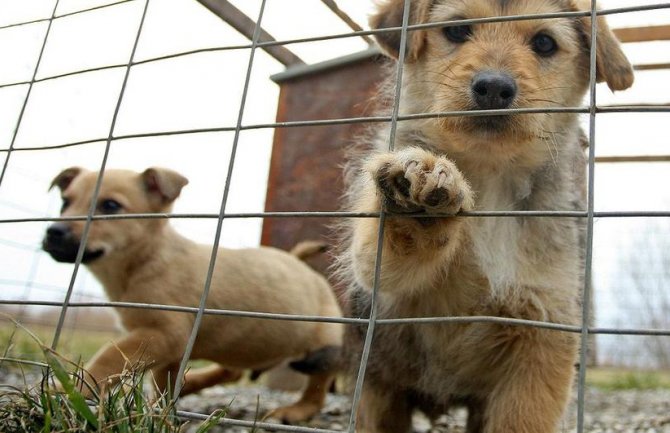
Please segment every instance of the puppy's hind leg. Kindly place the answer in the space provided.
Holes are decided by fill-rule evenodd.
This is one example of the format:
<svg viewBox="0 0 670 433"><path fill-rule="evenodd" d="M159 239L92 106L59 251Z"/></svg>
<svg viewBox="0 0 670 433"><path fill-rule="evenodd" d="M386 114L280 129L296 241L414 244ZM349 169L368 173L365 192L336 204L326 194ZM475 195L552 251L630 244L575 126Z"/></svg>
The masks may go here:
<svg viewBox="0 0 670 433"><path fill-rule="evenodd" d="M406 396L389 390L380 389L376 389L366 384L364 386L357 416L357 433L409 433L411 430L412 409Z"/></svg>
<svg viewBox="0 0 670 433"><path fill-rule="evenodd" d="M483 433L484 417L484 403L480 401L473 400L466 403L468 411L468 415L466 427L466 433Z"/></svg>
<svg viewBox="0 0 670 433"><path fill-rule="evenodd" d="M517 342L520 350L513 356L506 369L506 374L496 386L485 403L483 433L556 433L560 419L568 400L574 372L574 363L576 351L576 340L573 336L556 335L544 330L534 330L529 333L534 334L535 338L525 340L521 338Z"/></svg>
<svg viewBox="0 0 670 433"><path fill-rule="evenodd" d="M300 400L292 405L278 408L270 412L267 416L279 419L285 423L291 424L309 419L317 413L323 407L327 393L334 381L336 372L340 368L341 358L341 348L337 346L327 346L308 354L303 359L289 363L291 368L299 372L310 375L308 384Z"/></svg>
<svg viewBox="0 0 670 433"><path fill-rule="evenodd" d="M291 405L278 408L269 412L266 416L281 420L285 424L293 424L310 419L322 408L325 402L326 395L334 379L334 375L329 372L311 375L309 378L308 384L299 401Z"/></svg>

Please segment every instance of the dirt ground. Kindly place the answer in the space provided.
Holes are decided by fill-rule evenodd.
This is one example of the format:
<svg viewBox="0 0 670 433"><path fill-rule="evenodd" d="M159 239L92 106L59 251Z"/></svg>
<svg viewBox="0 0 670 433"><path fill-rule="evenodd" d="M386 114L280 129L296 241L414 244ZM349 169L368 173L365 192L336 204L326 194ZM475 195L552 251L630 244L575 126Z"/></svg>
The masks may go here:
<svg viewBox="0 0 670 433"><path fill-rule="evenodd" d="M608 390L593 386L587 386L585 410L585 433L670 433L670 388ZM272 390L262 385L238 385L218 386L207 389L196 395L192 395L181 398L178 404L178 410L207 415L219 409L225 408L227 419L249 421L260 420L265 413L279 406L291 404L299 398L299 393ZM321 413L304 426L339 431L346 431L350 419L351 403L349 395L329 394L326 405ZM456 408L432 423L418 413L414 419L414 433L463 433L467 414L464 409ZM24 374L15 369L0 369L0 384L18 386L37 382L37 375L32 373ZM576 433L576 392L559 431L563 433ZM225 425L214 428L213 433L234 433L251 432L252 428ZM189 422L183 429L184 433L193 433L197 428L198 422ZM254 431L268 431L258 429Z"/></svg>
<svg viewBox="0 0 670 433"><path fill-rule="evenodd" d="M588 386L586 395L585 416L585 432L592 433L670 433L670 389L653 390L625 390L607 391ZM263 414L280 405L289 404L298 398L298 394L274 391L261 386L254 385L249 387L215 387L204 391L200 394L183 398L180 403L180 409L192 412L208 413L227 405L229 418L253 421L256 417L256 413ZM331 394L322 413L305 426L341 431L346 431L350 416L350 400L348 396ZM414 417L414 433L463 433L467 414L464 409L455 409L431 424L426 418L419 415ZM564 433L576 432L576 402L572 401L559 432ZM250 428L227 426L218 428L216 432L236 433L249 432ZM196 425L192 425L187 431L194 431Z"/></svg>

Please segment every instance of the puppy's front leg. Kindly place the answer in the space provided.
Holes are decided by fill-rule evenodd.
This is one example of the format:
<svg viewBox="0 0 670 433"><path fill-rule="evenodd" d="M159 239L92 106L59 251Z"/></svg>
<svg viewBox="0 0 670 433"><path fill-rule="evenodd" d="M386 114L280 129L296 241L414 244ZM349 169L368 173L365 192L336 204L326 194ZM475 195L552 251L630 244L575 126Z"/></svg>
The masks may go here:
<svg viewBox="0 0 670 433"><path fill-rule="evenodd" d="M173 398L172 393L174 389L180 365L179 362L174 362L166 365L155 366L151 370L155 387L155 393L157 398L165 393L169 393L168 398Z"/></svg>
<svg viewBox="0 0 670 433"><path fill-rule="evenodd" d="M473 195L466 180L453 162L443 156L438 156L419 148L409 148L396 152L373 155L366 163L362 175L367 177L363 182L356 206L360 212L379 211L383 205L387 211L394 213L418 213L454 215L462 210L472 210L474 203ZM464 223L463 218L452 216L442 218L434 217L405 217L391 216L386 220L382 258L380 289L388 291L417 289L430 284L453 256L459 244ZM368 288L372 286L377 246L378 222L371 219L361 219L356 221L353 234L352 257L353 268L358 281Z"/></svg>
<svg viewBox="0 0 670 433"><path fill-rule="evenodd" d="M109 343L101 348L85 367L85 371L92 377L94 383L103 389L118 382L119 376L126 368L139 366L143 370L150 367L156 363L171 363L178 359L179 349L185 347L185 341L175 341L158 330L148 329L136 329L115 342Z"/></svg>

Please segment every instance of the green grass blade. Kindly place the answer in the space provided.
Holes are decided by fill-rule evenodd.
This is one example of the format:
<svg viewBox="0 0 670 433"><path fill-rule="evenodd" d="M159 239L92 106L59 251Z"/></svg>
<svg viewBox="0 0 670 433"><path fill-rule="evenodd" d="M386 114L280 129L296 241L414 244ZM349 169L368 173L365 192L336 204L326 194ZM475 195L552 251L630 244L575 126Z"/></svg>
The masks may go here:
<svg viewBox="0 0 670 433"><path fill-rule="evenodd" d="M63 388L74 410L90 424L94 429L98 430L98 422L97 418L86 402L84 397L75 387L68 373L55 354L45 347L44 352L45 359Z"/></svg>
<svg viewBox="0 0 670 433"><path fill-rule="evenodd" d="M226 411L222 409L218 409L211 414L198 428L195 433L206 433L219 423L220 420L226 416Z"/></svg>
<svg viewBox="0 0 670 433"><path fill-rule="evenodd" d="M41 405L43 416L43 424L42 433L50 433L52 430L52 420L50 407L51 407L50 403L45 392L40 392L39 398ZM24 398L26 402L33 403L33 399L26 393L24 393Z"/></svg>

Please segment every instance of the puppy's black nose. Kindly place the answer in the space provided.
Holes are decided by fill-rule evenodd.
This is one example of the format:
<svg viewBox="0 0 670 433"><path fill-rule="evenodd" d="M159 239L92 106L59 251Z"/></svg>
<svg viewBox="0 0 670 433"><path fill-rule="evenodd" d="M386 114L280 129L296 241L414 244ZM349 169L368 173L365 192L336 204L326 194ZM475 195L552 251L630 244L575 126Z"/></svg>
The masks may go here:
<svg viewBox="0 0 670 433"><path fill-rule="evenodd" d="M472 82L471 88L474 99L479 109L501 109L508 108L514 100L517 93L517 86L515 80L510 76L504 72L490 71L483 71L476 74Z"/></svg>
<svg viewBox="0 0 670 433"><path fill-rule="evenodd" d="M67 236L70 233L70 229L68 225L62 222L58 222L53 224L47 228L46 235L47 241L51 243L58 243L63 241Z"/></svg>

